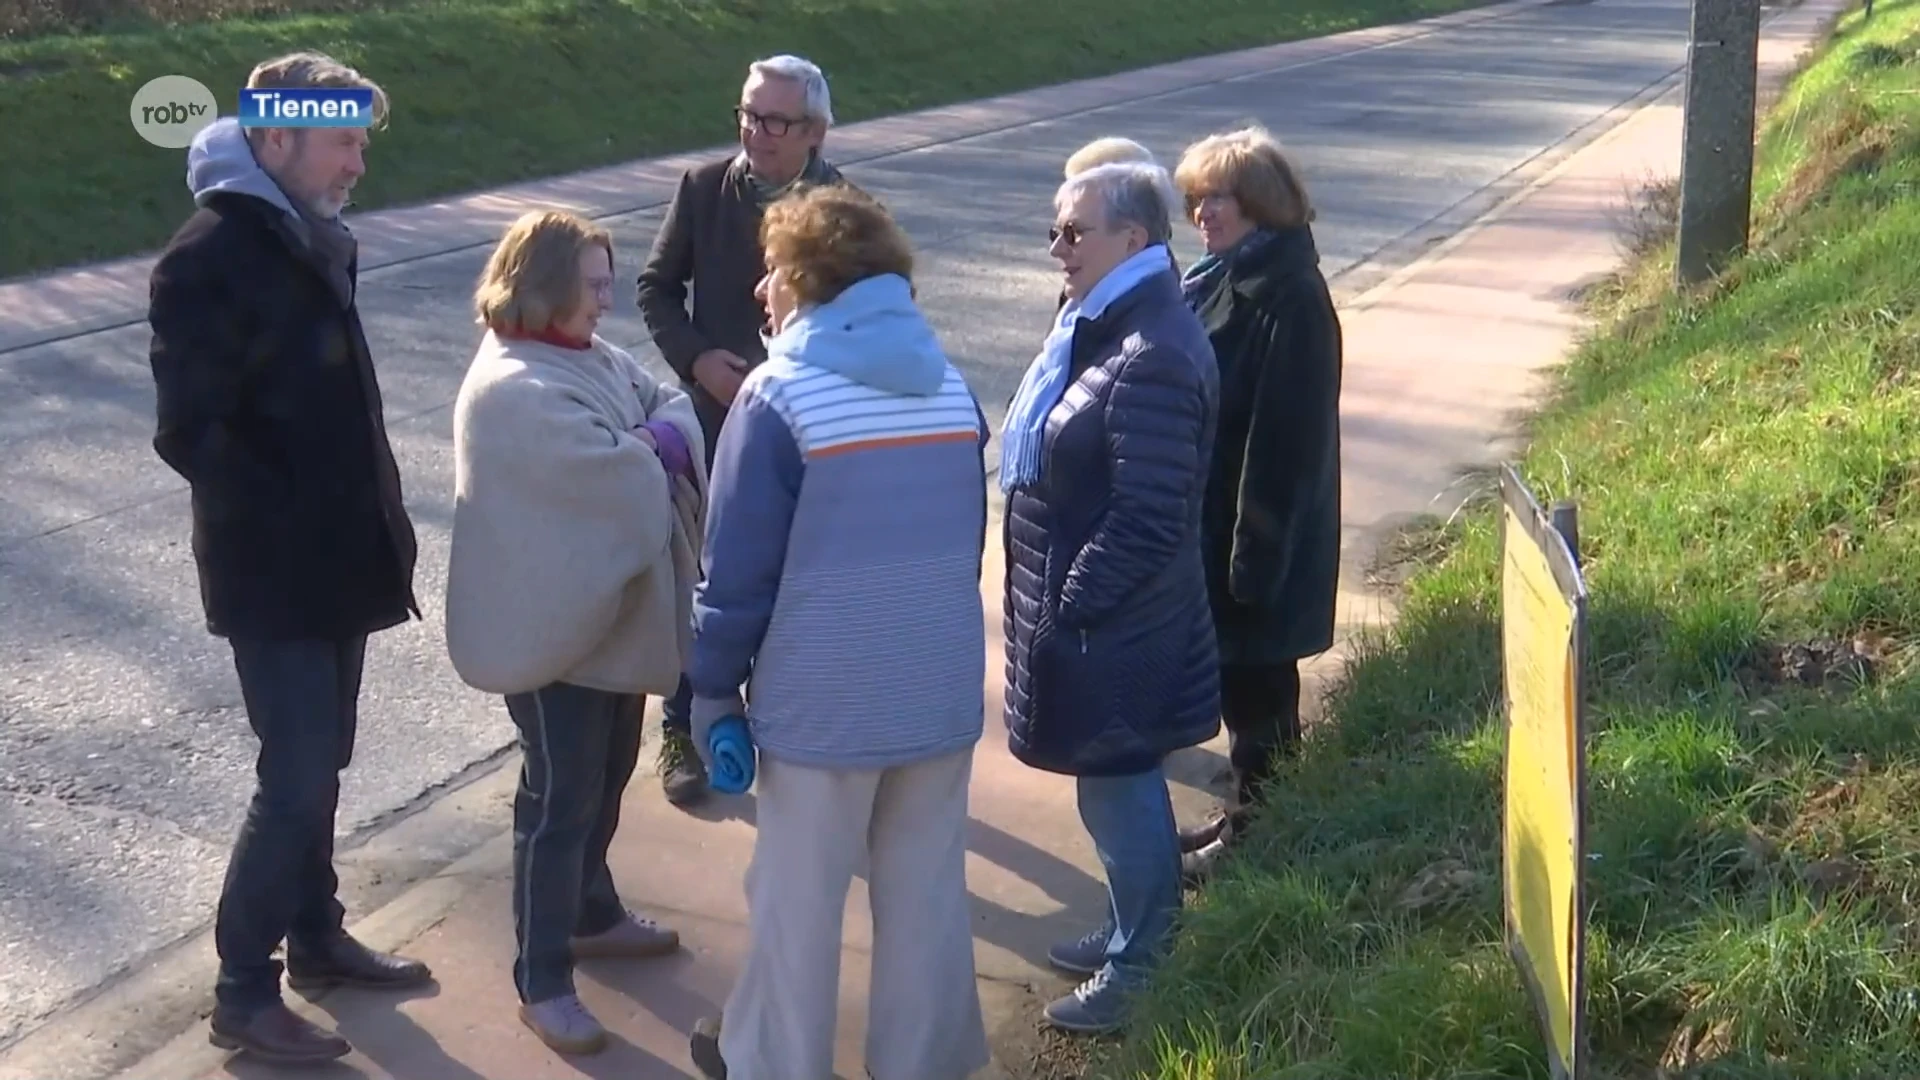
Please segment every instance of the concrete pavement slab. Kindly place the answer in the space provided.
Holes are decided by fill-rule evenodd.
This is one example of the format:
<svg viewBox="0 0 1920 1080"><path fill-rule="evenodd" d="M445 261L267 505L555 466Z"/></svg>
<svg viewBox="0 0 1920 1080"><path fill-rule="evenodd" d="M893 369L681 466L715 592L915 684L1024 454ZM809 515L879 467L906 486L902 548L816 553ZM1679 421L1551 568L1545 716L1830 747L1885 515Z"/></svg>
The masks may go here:
<svg viewBox="0 0 1920 1080"><path fill-rule="evenodd" d="M1 794L39 827L0 833L0 864L24 870L0 879L0 911L28 913L0 924L0 990L0 1039L170 942L213 909L225 847L245 802L251 746L225 654L201 632L186 544L185 493L150 453L151 396L142 326L130 326L0 354L0 629ZM1407 253L1448 244L1454 275L1481 256L1444 236L1607 123L1677 68L1684 54L1685 0L1603 0L1575 7L1511 6L1356 40L1350 35L1251 60L1213 58L1177 86L1165 72L1055 89L1082 111L1063 117L1038 105L961 107L921 121L913 145L850 167L849 175L890 202L920 246L922 294L931 316L995 419L1051 310L1057 280L1040 249L1060 160L1088 137L1122 130L1169 156L1210 127L1259 118L1296 148L1318 199L1326 265L1346 285L1393 273L1394 261L1366 263L1384 245ZM371 651L360 761L347 775L340 826L348 847L469 768L498 759L511 731L496 704L460 685L443 658L437 615L450 516L449 407L475 338L466 297L486 250L427 253L426 235L458 236L453 209L439 218L361 218L363 234L398 221L390 249L411 254L365 274L365 305L422 549L420 592L429 620L381 637ZM1351 309L1347 439L1349 535L1357 537L1449 488L1448 464L1486 455L1508 369L1493 356L1440 358L1407 347L1436 332L1419 311L1489 301L1491 285L1447 295L1428 279L1368 323L1384 292ZM1068 795L1055 791L997 827L1066 862L1085 861ZM657 209L614 215L622 281L631 281L660 215ZM101 817L172 856L162 874L100 842ZM149 1008L148 1021L184 1023L210 976L201 953L168 1008ZM657 364L626 290L607 332ZM1540 321L1538 347L1573 325L1564 313L1529 306L1502 316L1516 330ZM377 880L435 865L394 852L355 897L382 896ZM54 1027L20 1044L0 1071L58 1044L74 1029ZM852 127L835 136L842 151L872 152L880 137ZM1053 851L1022 828L1064 830L1066 847ZM1600 181L1616 201L1638 171ZM18 299L0 305L0 319L14 327ZM1400 111L1438 102L1411 125ZM1520 79L1525 92L1504 90L1497 78ZM652 176L658 161L619 175ZM92 893L94 917L73 896ZM1197 253L1183 230L1180 255Z"/></svg>

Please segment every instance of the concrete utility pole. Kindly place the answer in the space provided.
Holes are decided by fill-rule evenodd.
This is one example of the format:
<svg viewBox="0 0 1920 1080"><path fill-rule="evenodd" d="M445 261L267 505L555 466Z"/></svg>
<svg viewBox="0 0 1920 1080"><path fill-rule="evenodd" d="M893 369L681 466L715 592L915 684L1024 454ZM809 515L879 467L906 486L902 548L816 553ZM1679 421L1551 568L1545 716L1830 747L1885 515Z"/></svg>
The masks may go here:
<svg viewBox="0 0 1920 1080"><path fill-rule="evenodd" d="M1681 195L1676 276L1682 285L1706 280L1746 249L1749 235L1754 148L1760 0L1693 0L1691 40L1685 100Z"/></svg>

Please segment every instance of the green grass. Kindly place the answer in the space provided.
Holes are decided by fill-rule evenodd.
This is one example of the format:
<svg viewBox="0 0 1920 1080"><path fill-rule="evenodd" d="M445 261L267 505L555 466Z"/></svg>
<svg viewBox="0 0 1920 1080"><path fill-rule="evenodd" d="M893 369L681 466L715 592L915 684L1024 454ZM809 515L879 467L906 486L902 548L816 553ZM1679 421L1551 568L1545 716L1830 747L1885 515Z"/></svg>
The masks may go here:
<svg viewBox="0 0 1920 1080"><path fill-rule="evenodd" d="M1595 300L1602 323L1569 364L1560 399L1537 420L1521 471L1541 497L1578 500L1590 591L1589 1036L1596 1076L1649 1077L1665 1057L1684 1065L1668 1075L1732 1079L1920 1076L1920 688L1906 646L1920 630L1920 2L1882 4L1868 27L1853 17L1768 118L1756 182L1757 248L1716 285L1685 296L1670 295L1671 244L1660 246ZM1188 913L1179 943L1129 1039L1111 1050L1093 1075L1190 1080L1547 1076L1541 1041L1504 946L1499 897L1500 745L1495 519L1485 502L1442 533L1408 583L1401 621L1357 653L1306 756L1284 774L1245 853ZM1781 680L1780 649L1811 643L1819 686ZM1447 882L1420 906L1401 902L1421 874Z"/></svg>
<svg viewBox="0 0 1920 1080"><path fill-rule="evenodd" d="M757 56L786 50L810 56L827 69L841 122L1102 74L1174 59L1447 12L1488 0L773 0L419 0L382 9L168 25L132 25L99 34L0 40L0 114L8 119L7 159L0 181L8 234L0 249L0 277L148 249L163 243L191 208L184 186L184 153L151 147L132 131L127 107L136 89L158 74L188 74L211 86L229 113L248 70L256 61L297 47L327 50L382 82L395 98L393 125L377 135L357 205L369 209L726 141L746 64Z"/></svg>

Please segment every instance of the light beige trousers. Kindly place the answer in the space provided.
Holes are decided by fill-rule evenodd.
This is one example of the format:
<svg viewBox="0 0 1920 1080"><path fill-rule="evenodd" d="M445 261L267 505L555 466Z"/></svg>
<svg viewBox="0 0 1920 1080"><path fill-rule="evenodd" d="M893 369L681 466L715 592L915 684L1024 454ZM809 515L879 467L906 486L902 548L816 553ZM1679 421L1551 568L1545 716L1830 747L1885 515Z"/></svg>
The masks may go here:
<svg viewBox="0 0 1920 1080"><path fill-rule="evenodd" d="M988 1064L989 1056L976 982L965 860L969 784L973 754L971 749L934 760L883 770L829 770L786 764L763 757L757 779L757 839L746 881L751 939L744 969L724 1008L720 1045L731 1080L828 1080L832 1078L844 909L852 878L865 857L873 924L866 1066L874 1080L962 1080Z"/></svg>

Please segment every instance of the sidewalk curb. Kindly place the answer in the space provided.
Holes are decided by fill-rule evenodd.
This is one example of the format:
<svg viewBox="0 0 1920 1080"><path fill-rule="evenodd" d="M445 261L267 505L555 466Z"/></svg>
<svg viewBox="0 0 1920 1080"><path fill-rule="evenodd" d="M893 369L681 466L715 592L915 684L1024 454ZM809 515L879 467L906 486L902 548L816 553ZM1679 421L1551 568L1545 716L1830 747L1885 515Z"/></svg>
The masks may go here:
<svg viewBox="0 0 1920 1080"><path fill-rule="evenodd" d="M508 827L438 873L414 885L396 899L352 925L352 933L369 947L382 951L398 951L438 925L470 892L473 879L497 877L511 872L513 834ZM210 1074L233 1055L208 1044L203 1015L155 1051L112 1076L117 1080L181 1080ZM289 992L288 1002L299 1012L303 996ZM52 1080L53 1074L40 1072L31 1080ZM305 1001L324 1001L325 993L306 996ZM512 773L499 767L495 775Z"/></svg>
<svg viewBox="0 0 1920 1080"><path fill-rule="evenodd" d="M338 855L343 898L352 908L353 893L373 893L372 910L350 928L372 946L389 950L410 942L439 922L466 891L469 881L510 862L511 832L499 826L501 807L509 806L517 781L511 748L475 766L427 802L366 833ZM211 922L158 951L30 1030L0 1054L0 1080L99 1080L128 1071L140 1080L189 1076L181 1049L197 1039L206 1052L204 1022L211 1007L211 992L216 963ZM416 861L427 869L421 877L401 878L382 889L379 881L391 865L407 866ZM420 859L418 853L438 845L439 857Z"/></svg>
<svg viewBox="0 0 1920 1080"><path fill-rule="evenodd" d="M844 167L878 162L922 149L954 144L1030 123L1057 120L1322 63L1415 40L1458 27L1514 17L1556 0L1506 0L1414 22L1383 24L1319 38L1303 38L943 106L852 123L832 133L835 162ZM733 144L717 145L347 217L362 244L361 275L490 245L520 212L535 206L562 206L596 221L665 207L683 170L729 151ZM158 252L55 270L0 282L0 355L143 323L149 274ZM1111 88L1130 83L1153 88L1115 95ZM442 222L424 229L418 220ZM437 240L420 241L422 232Z"/></svg>

